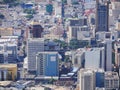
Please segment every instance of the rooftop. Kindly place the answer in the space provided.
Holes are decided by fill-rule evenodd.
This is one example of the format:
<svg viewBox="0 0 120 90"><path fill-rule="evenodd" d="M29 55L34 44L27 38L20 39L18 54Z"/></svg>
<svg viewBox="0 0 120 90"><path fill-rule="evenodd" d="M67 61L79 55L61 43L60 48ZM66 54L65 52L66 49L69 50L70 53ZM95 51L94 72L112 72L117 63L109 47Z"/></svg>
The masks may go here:
<svg viewBox="0 0 120 90"><path fill-rule="evenodd" d="M0 64L0 68L13 68L17 67L17 64Z"/></svg>
<svg viewBox="0 0 120 90"><path fill-rule="evenodd" d="M2 87L8 86L13 82L11 81L0 81L0 86L4 86Z"/></svg>

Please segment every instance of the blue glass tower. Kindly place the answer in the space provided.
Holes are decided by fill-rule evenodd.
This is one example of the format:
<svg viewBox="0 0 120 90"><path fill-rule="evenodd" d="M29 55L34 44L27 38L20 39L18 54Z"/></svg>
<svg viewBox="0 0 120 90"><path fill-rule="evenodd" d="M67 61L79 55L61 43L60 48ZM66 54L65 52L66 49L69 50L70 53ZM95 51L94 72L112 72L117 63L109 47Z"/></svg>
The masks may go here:
<svg viewBox="0 0 120 90"><path fill-rule="evenodd" d="M36 66L37 71L36 69L37 72L38 77L39 75L48 76L58 76L59 74L59 66L58 57L58 53L56 52L39 52L36 57L36 61L37 59L36 64L37 68Z"/></svg>
<svg viewBox="0 0 120 90"><path fill-rule="evenodd" d="M109 18L108 20L109 16L109 2L104 0L105 1L101 0L95 0L97 1L96 10L96 32L103 31L108 31L109 30L108 28L108 24L109 20L108 22Z"/></svg>
<svg viewBox="0 0 120 90"><path fill-rule="evenodd" d="M104 86L104 81L105 77L104 72L96 72L95 76L96 74L96 87L103 88Z"/></svg>

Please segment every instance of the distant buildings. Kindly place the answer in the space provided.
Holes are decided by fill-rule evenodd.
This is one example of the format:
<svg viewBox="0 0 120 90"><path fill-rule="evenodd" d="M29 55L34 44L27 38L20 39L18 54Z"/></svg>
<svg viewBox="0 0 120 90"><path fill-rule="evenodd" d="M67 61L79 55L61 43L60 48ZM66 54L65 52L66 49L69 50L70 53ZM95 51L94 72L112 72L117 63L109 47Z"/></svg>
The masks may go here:
<svg viewBox="0 0 120 90"><path fill-rule="evenodd" d="M109 15L109 2L108 4L107 0L106 1L100 0L95 0L97 1L96 10L96 32L103 31L109 31L108 25L109 27L108 23L109 25L109 19L108 21Z"/></svg>
<svg viewBox="0 0 120 90"><path fill-rule="evenodd" d="M59 74L59 68L58 53L56 52L38 52L36 58L36 64L37 72L37 76L58 76Z"/></svg>
<svg viewBox="0 0 120 90"><path fill-rule="evenodd" d="M12 38L10 42L9 39L0 39L1 40L1 42L0 42L0 63L14 63L17 62L17 57L18 55L17 55L17 48L18 48L17 43L15 43L14 39L13 42L11 42L12 41ZM6 40L8 40L7 42ZM2 42L2 41L4 41ZM13 42L14 42L14 43Z"/></svg>
<svg viewBox="0 0 120 90"><path fill-rule="evenodd" d="M45 51L59 51L60 49L60 44L54 41L50 40L49 41L45 41L44 46Z"/></svg>
<svg viewBox="0 0 120 90"><path fill-rule="evenodd" d="M28 71L36 71L36 54L39 52L44 51L44 39L42 38L32 38L34 39L30 38L32 39L28 39L27 44L27 50L28 64Z"/></svg>
<svg viewBox="0 0 120 90"><path fill-rule="evenodd" d="M81 40L85 39L86 37L90 37L90 33L88 28L87 25L87 18L85 17L83 17L79 19L71 19L70 22L70 26L68 28L69 32L68 30L68 41L72 39L76 39Z"/></svg>
<svg viewBox="0 0 120 90"><path fill-rule="evenodd" d="M111 90L113 89L118 90L119 86L119 77L117 72L110 72L112 71L108 72L104 72L104 70L100 69L81 69L78 73L78 81L77 90Z"/></svg>

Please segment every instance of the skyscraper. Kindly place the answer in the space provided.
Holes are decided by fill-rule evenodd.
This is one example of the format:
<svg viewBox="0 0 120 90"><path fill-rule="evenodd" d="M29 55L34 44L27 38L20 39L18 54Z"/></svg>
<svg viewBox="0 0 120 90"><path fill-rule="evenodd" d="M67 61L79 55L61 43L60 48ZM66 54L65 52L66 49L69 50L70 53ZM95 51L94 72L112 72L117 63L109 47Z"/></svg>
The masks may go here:
<svg viewBox="0 0 120 90"><path fill-rule="evenodd" d="M44 39L42 38L30 38L32 39L28 39L27 44L27 50L28 64L28 71L36 71L36 54L39 52L44 51Z"/></svg>
<svg viewBox="0 0 120 90"><path fill-rule="evenodd" d="M38 52L36 56L36 64L37 72L37 76L41 75L44 76L58 76L59 74L59 67L58 56L58 52Z"/></svg>
<svg viewBox="0 0 120 90"><path fill-rule="evenodd" d="M106 0L96 0L97 3L96 8L96 32L103 31L109 31L108 25L109 19L108 21L109 15L109 2Z"/></svg>
<svg viewBox="0 0 120 90"><path fill-rule="evenodd" d="M35 38L41 38L42 37L43 27L37 22L32 22L30 28L29 26L30 32L30 37Z"/></svg>
<svg viewBox="0 0 120 90"><path fill-rule="evenodd" d="M104 59L105 55L104 56L105 52L105 48L103 47L101 48L89 48L89 49L85 51L85 68L95 68L96 69L100 68L104 69L104 65L105 57Z"/></svg>
<svg viewBox="0 0 120 90"><path fill-rule="evenodd" d="M105 75L105 73L103 69L99 69L95 70L95 79L96 83L95 83L97 88L104 88Z"/></svg>

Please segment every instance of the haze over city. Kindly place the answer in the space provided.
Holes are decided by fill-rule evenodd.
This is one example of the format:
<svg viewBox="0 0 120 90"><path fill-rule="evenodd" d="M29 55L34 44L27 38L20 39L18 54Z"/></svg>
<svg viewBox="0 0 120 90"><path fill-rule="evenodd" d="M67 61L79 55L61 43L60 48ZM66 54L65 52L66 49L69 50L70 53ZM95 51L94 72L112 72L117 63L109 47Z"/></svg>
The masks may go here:
<svg viewBox="0 0 120 90"><path fill-rule="evenodd" d="M120 43L120 0L0 0L0 90L120 90Z"/></svg>

